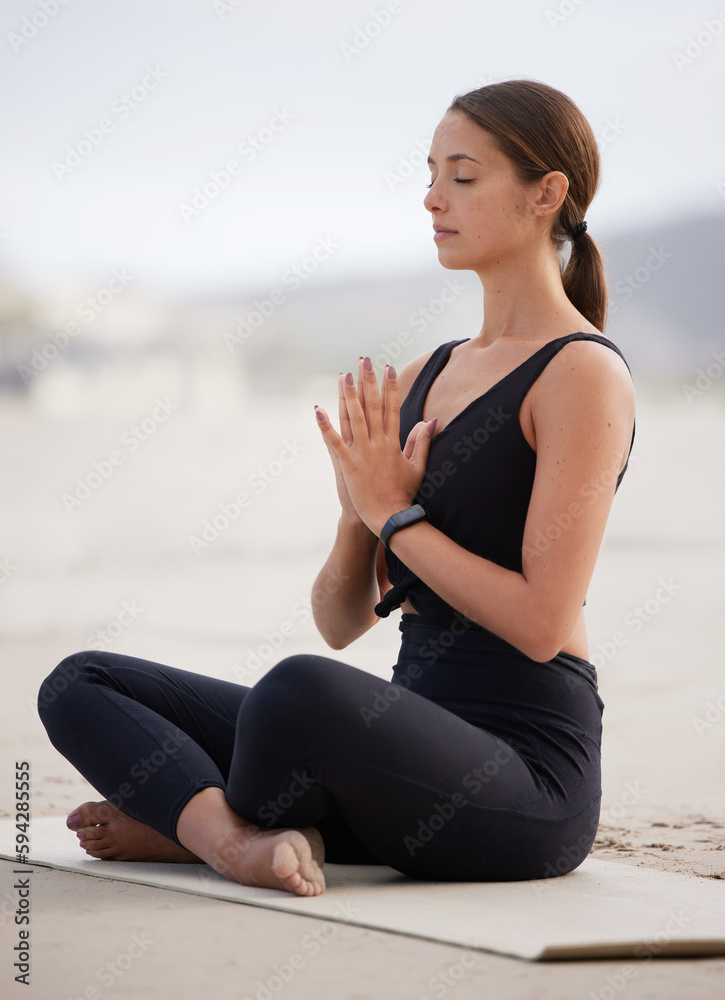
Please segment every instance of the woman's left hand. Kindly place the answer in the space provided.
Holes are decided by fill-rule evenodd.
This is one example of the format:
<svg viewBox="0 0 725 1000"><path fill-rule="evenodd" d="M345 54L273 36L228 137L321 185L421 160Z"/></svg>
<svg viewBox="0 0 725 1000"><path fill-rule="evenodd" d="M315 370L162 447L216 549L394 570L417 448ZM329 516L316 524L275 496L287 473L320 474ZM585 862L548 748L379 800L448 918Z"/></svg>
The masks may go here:
<svg viewBox="0 0 725 1000"><path fill-rule="evenodd" d="M372 532L378 536L385 523L393 514L410 506L423 480L430 443L436 421L421 421L412 429L402 451L399 440L399 417L400 405L398 379L394 369L386 365L380 392L370 358L360 358L357 389L351 372L344 377L343 386L350 423L351 442L347 444L332 426L325 411L317 406L316 414L325 444L337 460L350 498L358 514Z"/></svg>

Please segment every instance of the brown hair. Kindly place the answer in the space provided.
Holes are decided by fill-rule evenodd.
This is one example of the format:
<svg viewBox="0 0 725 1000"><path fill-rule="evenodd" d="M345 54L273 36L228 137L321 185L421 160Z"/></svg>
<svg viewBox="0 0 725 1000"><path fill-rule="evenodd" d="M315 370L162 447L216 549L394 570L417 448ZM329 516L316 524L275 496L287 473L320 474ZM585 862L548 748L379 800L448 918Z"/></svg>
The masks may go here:
<svg viewBox="0 0 725 1000"><path fill-rule="evenodd" d="M448 110L462 112L493 136L500 151L510 159L521 182L525 184L538 180L550 171L562 171L569 179L569 188L552 227L551 238L557 252L561 251L575 229L584 219L585 213L597 190L600 174L600 161L597 143L589 122L572 100L563 93L543 83L519 79L491 84L455 98ZM572 243L570 258L562 276L564 290L575 307L600 331L605 330L607 306L607 291L603 261L596 242L585 233Z"/></svg>

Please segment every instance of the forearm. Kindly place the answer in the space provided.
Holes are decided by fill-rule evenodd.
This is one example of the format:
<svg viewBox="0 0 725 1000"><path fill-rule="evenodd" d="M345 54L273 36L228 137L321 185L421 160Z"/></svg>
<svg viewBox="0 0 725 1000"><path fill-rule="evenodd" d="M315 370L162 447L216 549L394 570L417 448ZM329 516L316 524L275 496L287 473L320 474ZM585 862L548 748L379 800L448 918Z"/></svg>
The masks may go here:
<svg viewBox="0 0 725 1000"><path fill-rule="evenodd" d="M328 558L313 584L311 600L315 624L326 642L334 649L342 649L368 630L378 619L373 610L381 598L376 575L376 558L378 539L364 524L351 522L343 516L339 520L335 542Z"/></svg>
<svg viewBox="0 0 725 1000"><path fill-rule="evenodd" d="M398 558L442 599L471 620L499 636L535 660L543 662L556 655L576 623L573 617L570 627L563 618L555 595L548 595L527 581L522 573L512 571L466 550L424 520L391 535L388 545Z"/></svg>

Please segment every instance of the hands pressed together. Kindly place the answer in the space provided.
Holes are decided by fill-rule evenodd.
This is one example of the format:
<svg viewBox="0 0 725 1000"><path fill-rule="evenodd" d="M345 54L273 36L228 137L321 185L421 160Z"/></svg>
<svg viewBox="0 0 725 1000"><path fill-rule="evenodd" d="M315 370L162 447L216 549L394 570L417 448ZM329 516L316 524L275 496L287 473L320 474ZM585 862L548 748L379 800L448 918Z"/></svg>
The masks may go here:
<svg viewBox="0 0 725 1000"><path fill-rule="evenodd" d="M315 407L318 423L333 464L343 517L352 522L361 521L377 536L391 515L410 506L423 480L431 438L437 420L421 421L413 427L401 451L399 437L399 420L400 404L398 379L394 368L386 364L380 390L370 357L359 358L357 387L352 373L342 374L338 378L340 434L335 430L323 408Z"/></svg>

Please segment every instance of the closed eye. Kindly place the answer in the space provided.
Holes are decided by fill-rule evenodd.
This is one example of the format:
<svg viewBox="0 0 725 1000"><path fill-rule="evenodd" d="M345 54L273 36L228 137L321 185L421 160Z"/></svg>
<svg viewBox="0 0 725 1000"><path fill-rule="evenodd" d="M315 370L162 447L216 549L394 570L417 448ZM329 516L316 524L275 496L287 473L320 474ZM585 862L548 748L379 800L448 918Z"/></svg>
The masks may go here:
<svg viewBox="0 0 725 1000"><path fill-rule="evenodd" d="M474 182L472 178L467 179L461 178L454 178L454 182L461 184L466 184ZM427 188L432 188L433 182L426 185Z"/></svg>

